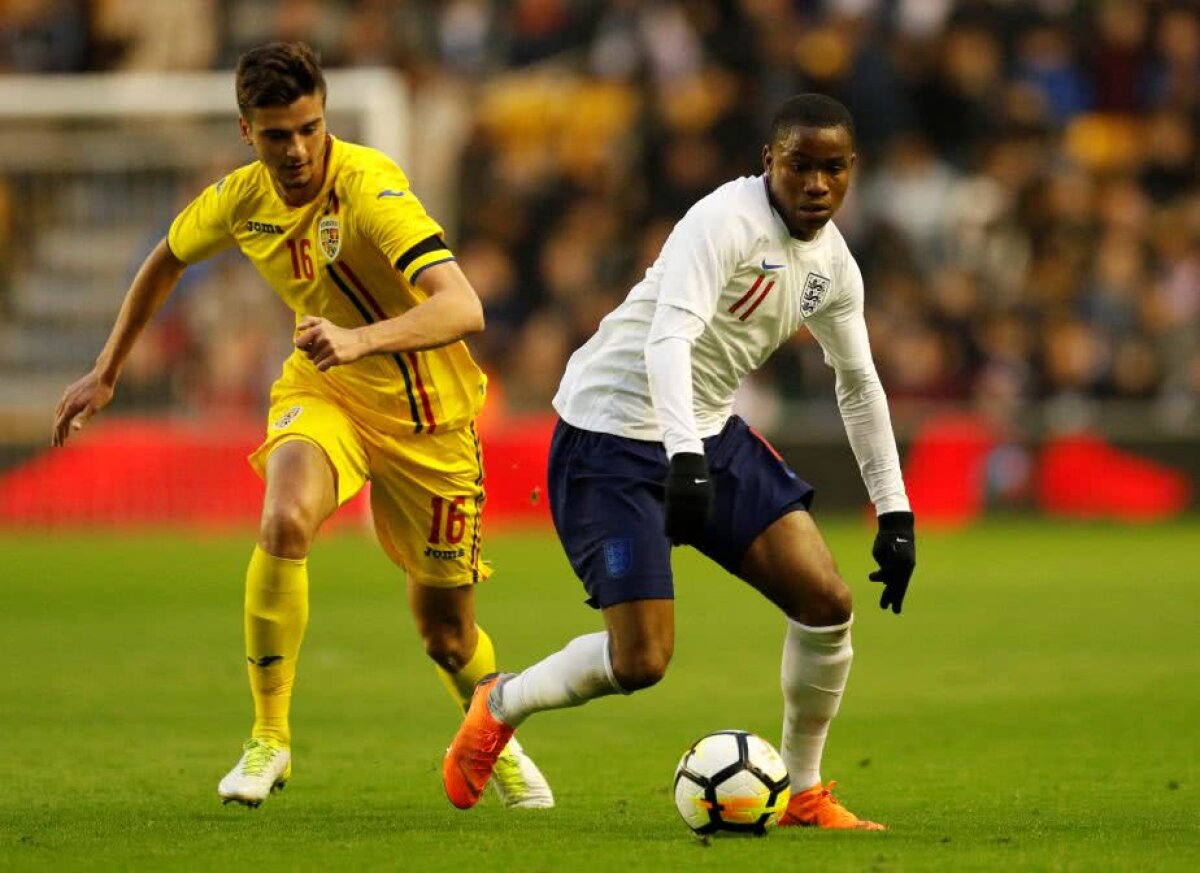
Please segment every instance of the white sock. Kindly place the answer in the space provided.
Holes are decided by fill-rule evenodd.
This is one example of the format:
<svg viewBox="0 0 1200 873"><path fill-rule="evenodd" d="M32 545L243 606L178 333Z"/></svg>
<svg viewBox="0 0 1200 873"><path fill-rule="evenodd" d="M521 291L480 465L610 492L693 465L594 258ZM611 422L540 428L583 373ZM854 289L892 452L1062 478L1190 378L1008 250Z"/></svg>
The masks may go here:
<svg viewBox="0 0 1200 873"><path fill-rule="evenodd" d="M784 699L784 718L781 753L790 775L793 793L798 793L820 782L820 764L830 722L837 712L847 680L853 655L850 630L853 618L843 624L824 627L809 627L789 620L783 651L781 682Z"/></svg>
<svg viewBox="0 0 1200 873"><path fill-rule="evenodd" d="M493 716L515 728L530 715L539 711L578 706L594 698L623 692L614 677L609 655L607 631L577 637L560 650L497 686L489 700Z"/></svg>

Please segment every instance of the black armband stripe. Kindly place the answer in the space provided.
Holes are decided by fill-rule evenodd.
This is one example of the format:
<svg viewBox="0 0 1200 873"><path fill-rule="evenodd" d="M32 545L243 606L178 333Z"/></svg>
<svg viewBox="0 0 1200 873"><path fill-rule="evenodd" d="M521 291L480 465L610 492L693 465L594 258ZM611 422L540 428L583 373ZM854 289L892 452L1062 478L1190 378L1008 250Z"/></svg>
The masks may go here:
<svg viewBox="0 0 1200 873"><path fill-rule="evenodd" d="M426 270L431 267L448 262L452 262L457 259L452 256L432 261L421 266L416 269L409 278L410 282L415 283L418 277Z"/></svg>
<svg viewBox="0 0 1200 873"><path fill-rule="evenodd" d="M446 244L439 235L435 234L415 244L396 260L395 265L400 272L404 273L412 262L423 255L447 249Z"/></svg>

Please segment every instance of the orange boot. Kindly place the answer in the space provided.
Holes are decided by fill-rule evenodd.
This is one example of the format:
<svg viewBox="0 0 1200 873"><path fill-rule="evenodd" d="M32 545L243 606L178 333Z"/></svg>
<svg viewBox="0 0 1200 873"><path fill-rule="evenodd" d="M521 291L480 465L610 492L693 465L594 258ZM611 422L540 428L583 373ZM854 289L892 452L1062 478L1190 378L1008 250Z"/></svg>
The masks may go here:
<svg viewBox="0 0 1200 873"><path fill-rule="evenodd" d="M491 776L497 760L514 733L514 728L499 721L492 716L488 706L488 696L499 680L499 673L486 677L477 684L467 713L445 756L443 763L443 784L447 795L453 805L461 809L467 809L476 805Z"/></svg>
<svg viewBox="0 0 1200 873"><path fill-rule="evenodd" d="M781 827L794 826L816 827L830 829L854 829L878 831L887 829L884 825L857 817L843 806L831 793L837 782L832 781L825 787L819 783L791 797L787 809L777 824Z"/></svg>

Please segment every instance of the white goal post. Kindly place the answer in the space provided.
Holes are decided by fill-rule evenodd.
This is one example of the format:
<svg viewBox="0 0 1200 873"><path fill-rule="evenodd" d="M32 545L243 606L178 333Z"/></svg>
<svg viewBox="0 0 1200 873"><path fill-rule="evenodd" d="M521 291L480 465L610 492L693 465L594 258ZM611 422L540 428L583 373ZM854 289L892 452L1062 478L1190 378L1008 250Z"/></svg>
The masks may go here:
<svg viewBox="0 0 1200 873"><path fill-rule="evenodd" d="M147 118L211 116L237 117L232 72L222 72L93 74L38 76L0 76L0 125L32 119L57 120L92 118ZM386 153L402 166L407 166L409 120L408 116L409 98L405 81L392 71L382 68L324 71L337 114L352 113L358 120L357 141Z"/></svg>

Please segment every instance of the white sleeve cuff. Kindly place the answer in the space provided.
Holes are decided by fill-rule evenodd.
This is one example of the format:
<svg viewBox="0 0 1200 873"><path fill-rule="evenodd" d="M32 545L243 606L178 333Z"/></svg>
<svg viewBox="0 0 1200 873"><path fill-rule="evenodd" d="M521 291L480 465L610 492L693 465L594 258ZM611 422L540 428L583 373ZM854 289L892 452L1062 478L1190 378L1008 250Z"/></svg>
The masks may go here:
<svg viewBox="0 0 1200 873"><path fill-rule="evenodd" d="M910 502L905 494L898 494L894 495L889 495L880 499L875 505L876 516L891 512L912 512Z"/></svg>

